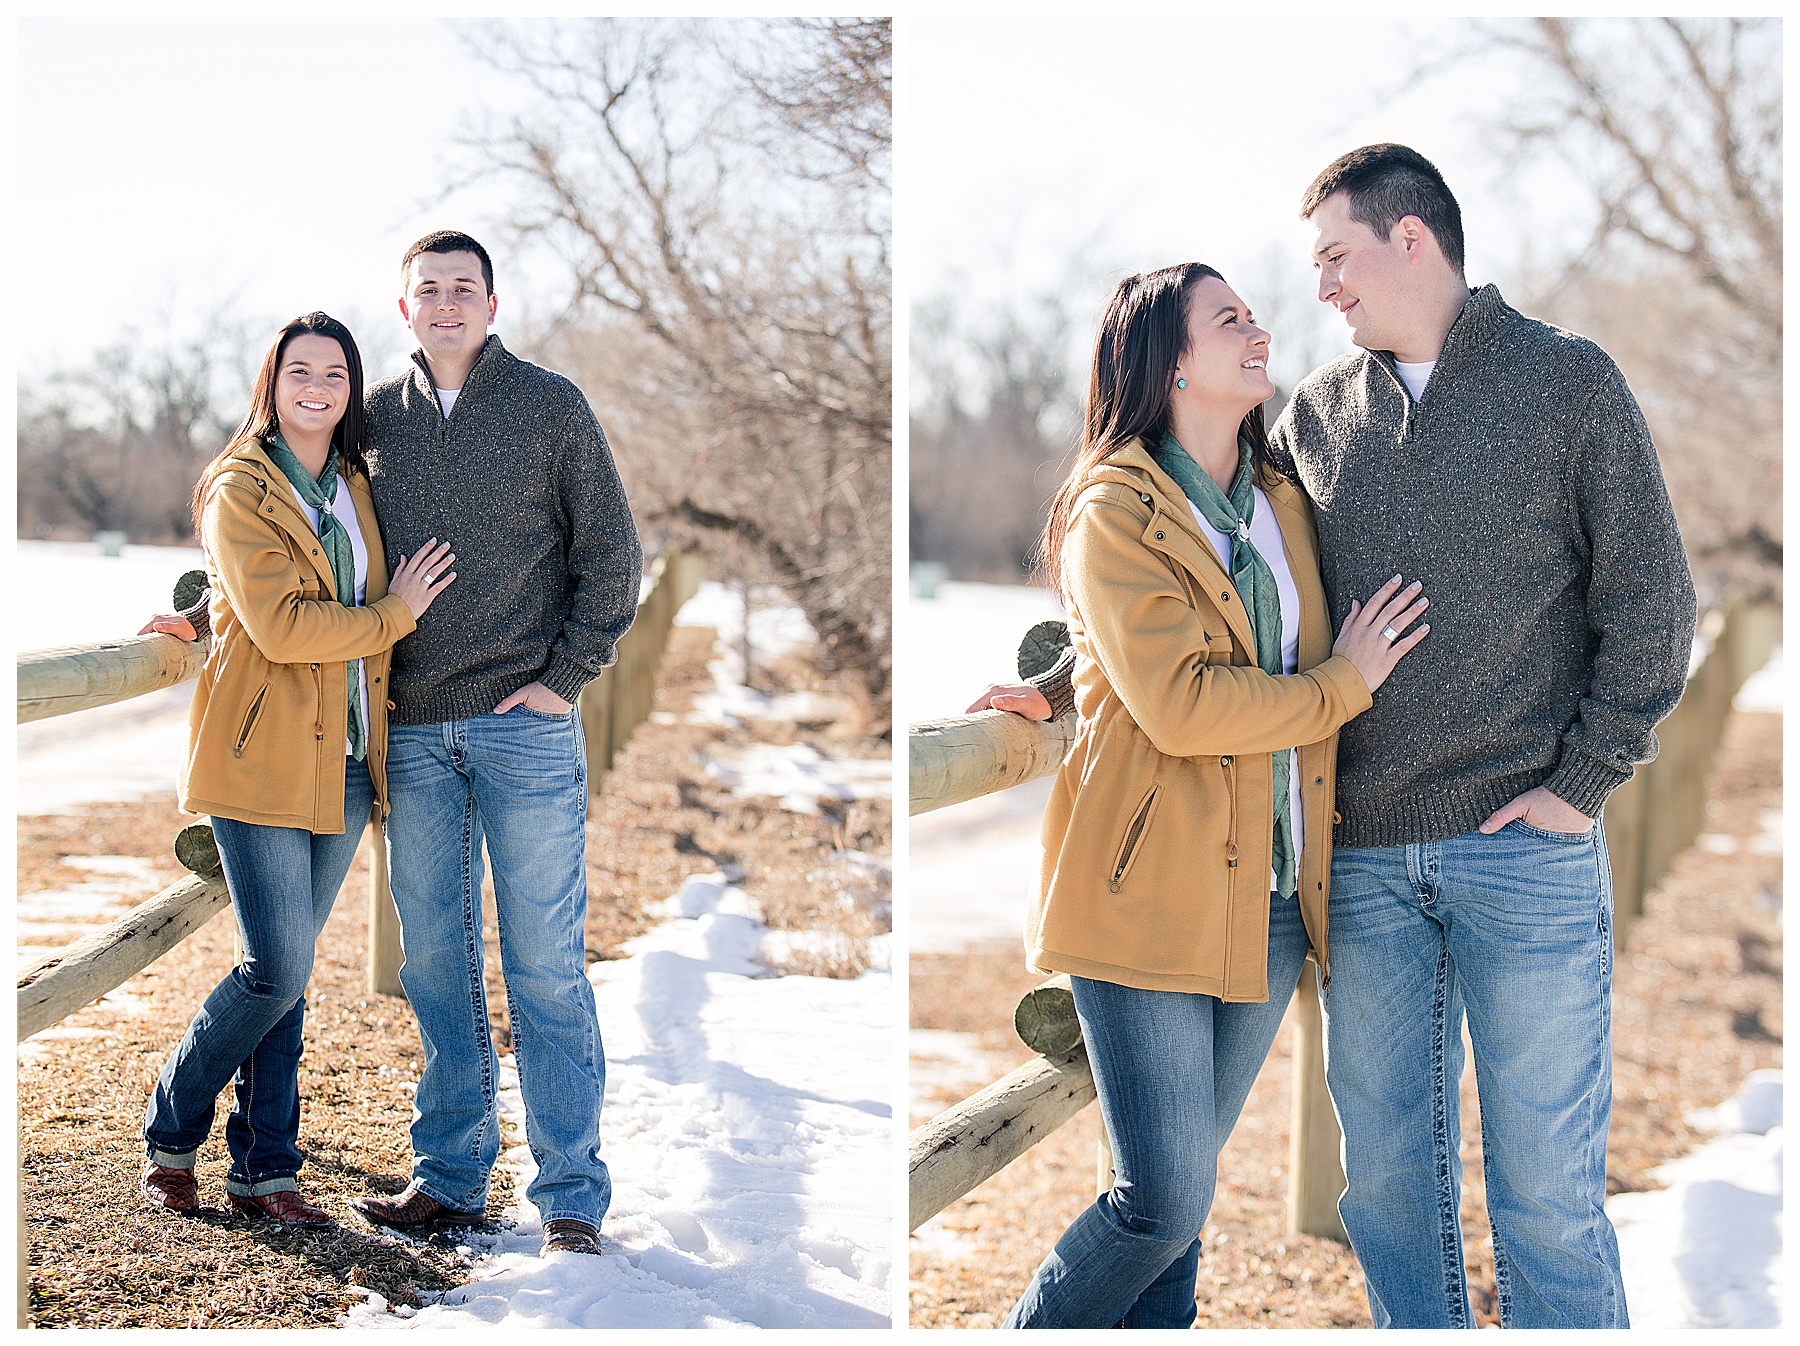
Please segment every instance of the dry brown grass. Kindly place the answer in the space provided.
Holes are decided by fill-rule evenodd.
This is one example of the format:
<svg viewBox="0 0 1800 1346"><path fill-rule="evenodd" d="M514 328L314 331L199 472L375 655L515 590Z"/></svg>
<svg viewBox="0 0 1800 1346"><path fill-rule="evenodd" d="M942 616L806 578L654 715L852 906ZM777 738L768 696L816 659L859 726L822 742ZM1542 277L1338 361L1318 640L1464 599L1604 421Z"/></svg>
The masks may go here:
<svg viewBox="0 0 1800 1346"><path fill-rule="evenodd" d="M1705 1139L1686 1123L1683 1113L1731 1098L1750 1070L1779 1065L1781 1056L1781 859L1741 848L1730 856L1689 849L1650 896L1620 955L1614 981L1614 1111L1608 1158L1609 1191L1654 1187L1651 1170ZM1342 1244L1287 1234L1285 1210L1291 1031L1283 1029L1220 1161L1220 1188L1207 1229L1198 1285L1198 1327L1349 1327L1369 1325L1359 1266ZM910 1321L920 1327L995 1327L1023 1289L1042 1254L1094 1196L1095 1109L1090 1108L929 1225L962 1243L913 1240ZM996 1075L1028 1057L1011 1030L1012 1006L1039 978L1023 970L1016 947L912 958L912 1026L976 1032ZM1709 786L1707 830L1747 839L1763 830L1760 814L1781 807L1780 716L1739 712L1729 720L1718 767ZM1484 1325L1497 1323L1491 1239L1486 1217L1475 1079L1466 1073L1461 1090L1465 1184L1462 1218L1473 1308ZM958 1090L940 1090L926 1100L926 1114L957 1100Z"/></svg>
<svg viewBox="0 0 1800 1346"><path fill-rule="evenodd" d="M288 1232L236 1217L223 1202L223 1140L216 1129L197 1170L208 1214L184 1220L141 1204L135 1192L143 1148L139 1129L149 1087L199 1003L232 963L233 922L219 917L108 998L71 1015L64 1025L104 1035L47 1040L22 1056L19 1069L20 1148L31 1267L30 1309L39 1326L329 1326L360 1298L352 1286L378 1291L394 1304L416 1304L465 1281L470 1257L449 1235L421 1244L371 1230L346 1205L355 1194L399 1191L411 1166L406 1127L421 1054L406 1003L365 992L367 862L360 856L320 943L311 987L301 1085L304 1192L345 1222L335 1230ZM706 776L697 755L709 747L748 744L769 726L730 729L682 722L693 691L705 683L710 632L676 627L657 695L658 720L639 727L594 801L588 825L588 958L619 958L621 945L653 923L645 908L676 891L687 875L736 864L751 895L803 919L804 905L781 896L822 886L809 879L845 842L885 856L891 836L887 808L854 806L833 818L784 813L771 801L734 799ZM20 818L20 891L37 891L80 880L62 858L93 854L141 855L156 862L158 884L180 877L168 847L184 820L168 797L132 805L99 806L80 817ZM822 750L857 756L886 752L855 723L826 722L797 731ZM490 890L485 923L490 1013L501 1052L509 1042ZM510 1177L498 1169L490 1209L503 1212L512 1202Z"/></svg>

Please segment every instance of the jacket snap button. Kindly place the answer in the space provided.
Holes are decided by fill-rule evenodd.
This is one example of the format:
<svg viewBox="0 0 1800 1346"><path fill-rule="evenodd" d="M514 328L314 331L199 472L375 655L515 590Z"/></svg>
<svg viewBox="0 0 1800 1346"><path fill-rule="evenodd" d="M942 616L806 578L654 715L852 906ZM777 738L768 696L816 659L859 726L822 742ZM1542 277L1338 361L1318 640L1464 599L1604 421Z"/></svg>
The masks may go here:
<svg viewBox="0 0 1800 1346"><path fill-rule="evenodd" d="M316 557L319 553L317 548L312 548L312 554Z"/></svg>
<svg viewBox="0 0 1800 1346"><path fill-rule="evenodd" d="M1320 776L1315 778L1315 784L1322 784L1324 779Z"/></svg>
<svg viewBox="0 0 1800 1346"><path fill-rule="evenodd" d="M319 664L315 662L310 665L311 669L316 671L319 667Z"/></svg>
<svg viewBox="0 0 1800 1346"><path fill-rule="evenodd" d="M1149 504L1153 503L1152 498L1149 494L1140 493L1140 499L1142 503Z"/></svg>
<svg viewBox="0 0 1800 1346"><path fill-rule="evenodd" d="M1229 755L1220 757L1221 764L1227 766L1231 765L1233 758Z"/></svg>
<svg viewBox="0 0 1800 1346"><path fill-rule="evenodd" d="M1230 601L1230 593L1227 591L1221 591L1221 599L1224 601Z"/></svg>
<svg viewBox="0 0 1800 1346"><path fill-rule="evenodd" d="M1160 541L1165 539L1165 532L1158 530L1155 535L1156 540Z"/></svg>

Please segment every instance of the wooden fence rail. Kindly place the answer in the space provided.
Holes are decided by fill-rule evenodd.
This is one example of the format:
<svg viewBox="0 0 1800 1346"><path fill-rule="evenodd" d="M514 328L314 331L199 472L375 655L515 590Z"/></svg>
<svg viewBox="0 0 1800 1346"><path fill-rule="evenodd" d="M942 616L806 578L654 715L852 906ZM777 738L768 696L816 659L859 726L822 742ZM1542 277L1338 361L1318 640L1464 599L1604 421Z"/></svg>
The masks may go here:
<svg viewBox="0 0 1800 1346"><path fill-rule="evenodd" d="M17 661L17 723L26 723L126 700L197 677L205 658L206 646L160 633L100 643L22 652Z"/></svg>
<svg viewBox="0 0 1800 1346"><path fill-rule="evenodd" d="M41 960L18 979L18 1040L50 1027L75 1009L107 993L169 951L228 904L226 884L216 873L189 876L70 946ZM196 676L204 661L206 646L162 635L21 653L18 660L18 714L21 723L129 699ZM702 568L696 558L671 553L656 559L633 626L619 642L617 665L585 688L578 705L588 749L590 794L595 793L617 750L649 712L663 652L677 611L699 586ZM398 976L401 958L398 918L389 889L386 849L378 829L372 824L368 985L375 994L403 995Z"/></svg>
<svg viewBox="0 0 1800 1346"><path fill-rule="evenodd" d="M20 976L18 983L18 1041L24 1040L112 990L175 947L230 902L224 877L191 875L74 944L44 958Z"/></svg>
<svg viewBox="0 0 1800 1346"><path fill-rule="evenodd" d="M1035 722L1001 711L985 711L972 715L920 722L909 727L909 814L913 815L956 804L1056 773L1073 742L1078 722L1073 714L1054 721Z"/></svg>
<svg viewBox="0 0 1800 1346"><path fill-rule="evenodd" d="M1708 614L1701 627L1694 663L1682 701L1658 729L1659 756L1610 797L1603 818L1614 877L1615 939L1620 940L1675 856L1693 842L1704 822L1704 784L1737 690L1780 641L1780 611L1768 606L1746 606ZM1091 1074L1080 1040L1043 1028L1037 1016L1061 1014L1054 980L1025 998L1014 1020L1023 1041L1041 1055L913 1131L909 1146L909 1215L914 1229L989 1178L1094 1098ZM916 815L1054 773L1073 739L1075 719L1038 724L991 711L912 725L909 732L910 812ZM1289 1231L1347 1241L1335 1206L1344 1189L1338 1125L1325 1087L1322 1018L1314 979L1308 967L1290 1010L1296 1032L1291 1100ZM1103 1133L1096 1171L1101 1190L1111 1185L1110 1151Z"/></svg>

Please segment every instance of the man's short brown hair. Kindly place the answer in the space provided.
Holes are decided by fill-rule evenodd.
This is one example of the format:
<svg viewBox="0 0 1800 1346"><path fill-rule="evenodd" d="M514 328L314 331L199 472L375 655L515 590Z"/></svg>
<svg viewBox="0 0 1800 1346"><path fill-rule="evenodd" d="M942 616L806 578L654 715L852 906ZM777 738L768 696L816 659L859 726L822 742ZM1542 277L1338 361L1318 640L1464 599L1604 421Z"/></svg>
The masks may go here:
<svg viewBox="0 0 1800 1346"><path fill-rule="evenodd" d="M1416 151L1399 144L1386 143L1361 147L1340 157L1324 170L1306 190L1299 216L1308 220L1328 198L1342 191L1348 198L1350 216L1386 241L1396 223L1408 215L1417 217L1431 233L1452 268L1460 273L1464 266L1464 242L1460 208L1437 168Z"/></svg>
<svg viewBox="0 0 1800 1346"><path fill-rule="evenodd" d="M410 246L401 260L403 276L413 258L425 253L446 254L467 251L477 256L488 296L494 293L492 264L489 255L483 246L471 236L458 231L440 230L424 236Z"/></svg>

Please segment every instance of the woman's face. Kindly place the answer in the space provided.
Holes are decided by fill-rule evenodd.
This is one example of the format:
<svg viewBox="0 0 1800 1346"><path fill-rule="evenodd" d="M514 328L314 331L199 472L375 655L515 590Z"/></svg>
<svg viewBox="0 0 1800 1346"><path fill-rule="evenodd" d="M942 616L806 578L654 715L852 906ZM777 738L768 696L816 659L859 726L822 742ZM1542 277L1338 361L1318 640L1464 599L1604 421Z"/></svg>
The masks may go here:
<svg viewBox="0 0 1800 1346"><path fill-rule="evenodd" d="M275 383L275 404L283 437L315 438L321 434L328 438L344 415L350 395L350 374L341 344L334 338L308 332L292 337L282 355Z"/></svg>
<svg viewBox="0 0 1800 1346"><path fill-rule="evenodd" d="M1206 277L1196 283L1190 296L1186 350L1176 364L1177 380L1186 380L1186 388L1173 387L1171 397L1195 410L1213 410L1241 416L1273 395L1274 388L1267 372L1270 335L1255 325L1248 307L1227 284L1215 277Z"/></svg>

